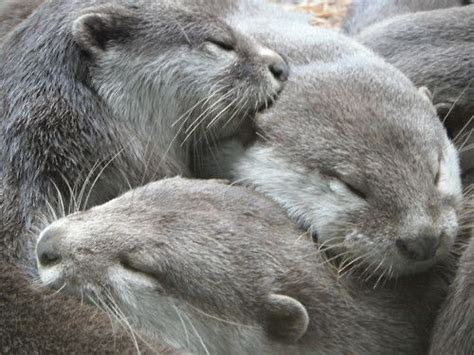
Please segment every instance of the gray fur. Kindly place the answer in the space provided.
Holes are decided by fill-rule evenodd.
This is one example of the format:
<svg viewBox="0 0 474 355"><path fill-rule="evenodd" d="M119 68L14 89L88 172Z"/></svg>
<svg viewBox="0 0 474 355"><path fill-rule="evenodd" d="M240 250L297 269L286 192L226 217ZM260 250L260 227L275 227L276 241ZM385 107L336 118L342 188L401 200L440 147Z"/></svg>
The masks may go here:
<svg viewBox="0 0 474 355"><path fill-rule="evenodd" d="M234 141L223 144L221 154L210 160L205 176L225 177L254 187L279 202L294 219L317 235L320 242L331 246L332 250L359 262L359 266L376 269L382 275L394 276L426 269L447 255L457 233L457 211L461 198L461 185L457 154L445 131L425 90L418 91L408 78L370 51L343 36L299 22L280 20L286 16L272 14L263 22L262 10L243 6L229 15L234 26L270 46L280 40L280 49L292 65L292 75L286 89L273 107L255 120L259 136L253 145L245 147Z"/></svg>
<svg viewBox="0 0 474 355"><path fill-rule="evenodd" d="M15 20L26 18L10 32L0 48L0 230L0 259L36 275L34 261L35 227L50 210L61 210L65 213L106 201L131 188L163 176L180 174L189 175L195 159L190 150L198 154L200 145L212 145L214 141L236 134L249 124L248 119L253 113L273 100L279 89L268 69L270 63L283 63L282 57L235 31L209 13L154 1L51 0L41 5L28 17L24 11ZM48 318L48 307L69 310L65 313L72 318L76 311L73 303L49 302L42 293L37 293L31 306L38 305L35 326L48 328L52 324L40 320ZM18 338L33 324L21 322L18 335L9 331L11 323L1 324L0 331L6 333L8 344L16 343L14 350L28 349L41 350L37 336L45 333L32 333L30 338ZM17 300L8 297L2 305L1 319L23 313L19 305L30 301L26 292ZM72 341L65 350L84 343L88 329L81 338L74 338L65 330L63 339ZM61 339L61 328L65 328L63 318L59 317L54 332ZM12 283L16 275L11 272L4 276ZM128 349L125 340L117 343L118 348ZM234 50L223 49L221 44L234 46ZM50 341L52 347L60 346L61 342Z"/></svg>
<svg viewBox="0 0 474 355"><path fill-rule="evenodd" d="M273 100L282 83L277 84L268 67L270 63L283 60L278 55L233 30L226 24L206 12L153 1L131 2L118 0L111 3L98 0L54 0L43 4L11 33L0 49L0 86L2 92L0 134L0 170L2 194L2 242L5 246L0 252L8 258L21 259L26 264L29 257L24 251L27 238L20 233L31 228L38 213L47 213L46 203L59 207L55 202L59 191L67 203L74 195L82 195L84 203L91 205L106 201L129 188L163 176L179 174L189 175L194 162L192 153L198 155L200 146L212 145L214 141L236 134L253 113ZM222 42L235 48L227 51L219 47ZM95 182L89 199L85 198ZM82 185L87 190L80 194Z"/></svg>
<svg viewBox="0 0 474 355"><path fill-rule="evenodd" d="M122 325L116 324L104 313L90 306L81 305L79 301L40 287L40 285L32 285L29 277L17 268L2 261L0 265L0 283L1 287L0 304L0 354L37 354L98 353L104 354L121 353L136 354L138 349L145 354L178 354L154 343L149 339L144 341L144 337L136 336L134 341L129 330Z"/></svg>
<svg viewBox="0 0 474 355"><path fill-rule="evenodd" d="M404 73L417 85L427 86L433 94L433 102L437 108L439 115L460 147L462 167L466 172L472 168L472 149L474 142L471 131L474 126L472 119L474 115L474 42L474 6L462 7L397 16L369 27L360 33L356 39L373 50Z"/></svg>
<svg viewBox="0 0 474 355"><path fill-rule="evenodd" d="M43 232L38 244L41 278L45 284L57 288L66 283L65 292L81 295L81 291L103 296L107 289L132 323L171 344L183 346L194 353L229 354L337 354L349 351L356 354L418 354L426 352L430 327L446 287L446 281L439 268L418 276L385 282L384 287L374 287L377 277L365 281L349 274L338 274L311 241L311 237L294 226L277 206L251 190L214 181L202 181L174 178L160 181L130 192L104 205L56 221ZM294 338L287 336L290 329L298 335ZM309 325L304 319L306 311L309 317Z"/></svg>
<svg viewBox="0 0 474 355"><path fill-rule="evenodd" d="M472 238L474 229L474 195L471 194L466 203L466 240L455 279L449 288L447 298L437 318L432 336L431 355L457 354L474 354L474 238Z"/></svg>
<svg viewBox="0 0 474 355"><path fill-rule="evenodd" d="M373 24L398 15L423 11L433 10L458 6L465 4L465 0L353 0L348 16L343 26L344 32L354 35L362 31Z"/></svg>
<svg viewBox="0 0 474 355"><path fill-rule="evenodd" d="M122 310L139 329L143 328L174 345L180 345L198 354L337 354L349 351L355 354L418 354L426 352L431 324L446 289L446 280L439 269L417 276L387 282L383 287L374 287L375 278L369 281L345 274L338 275L312 242L310 236L295 227L278 207L255 192L220 182L188 180L174 178L160 181L130 192L108 203L54 222L43 232L38 244L38 258L44 262L39 266L43 283L56 288L66 282L65 292L81 296L81 291L103 296L107 289ZM291 328L300 335L292 339L286 335ZM309 317L309 324L296 320L304 317L305 309Z"/></svg>
<svg viewBox="0 0 474 355"><path fill-rule="evenodd" d="M20 23L33 13L36 8L46 0L2 0L2 3L0 3L0 44L8 34Z"/></svg>

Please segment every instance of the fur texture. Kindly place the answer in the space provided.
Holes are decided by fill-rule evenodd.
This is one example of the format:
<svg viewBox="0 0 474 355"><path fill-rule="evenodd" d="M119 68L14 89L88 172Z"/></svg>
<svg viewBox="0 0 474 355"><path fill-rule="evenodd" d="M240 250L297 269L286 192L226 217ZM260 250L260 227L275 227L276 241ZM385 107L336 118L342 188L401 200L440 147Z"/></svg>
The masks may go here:
<svg viewBox="0 0 474 355"><path fill-rule="evenodd" d="M47 285L58 288L65 284L63 291L80 296L82 292L95 297L111 297L138 329L145 329L172 344L181 346L196 354L335 354L349 351L356 354L418 354L426 352L431 324L447 287L442 271L436 268L427 273L377 285L377 277L364 279L331 268L308 234L296 228L279 208L255 192L220 182L188 180L173 177L130 192L108 203L54 222L42 234L37 247L42 281Z"/></svg>
<svg viewBox="0 0 474 355"><path fill-rule="evenodd" d="M42 4L46 0L3 0L0 6L0 44L8 34L20 23L31 15L38 6Z"/></svg>
<svg viewBox="0 0 474 355"><path fill-rule="evenodd" d="M474 111L474 35L471 30L474 25L474 6L463 7L418 13L394 17L376 24L366 29L355 38L376 52L407 75L417 85L426 85L433 94L433 101L442 120L459 147L461 154L461 163L467 180L471 174L473 157L472 149L474 142L472 135Z"/></svg>
<svg viewBox="0 0 474 355"><path fill-rule="evenodd" d="M146 354L178 354L155 344L151 341L138 336L132 337L129 330L124 326L114 322L104 313L90 306L82 305L78 301L47 290L31 284L31 280L15 266L2 262L0 264L0 283L2 290L0 296L0 352L4 354L10 353L21 354L44 353L109 353L137 353L137 349Z"/></svg>
<svg viewBox="0 0 474 355"><path fill-rule="evenodd" d="M199 147L212 145L216 140L236 134L242 122L271 101L280 90L285 79L275 74L274 66L285 69L286 64L280 56L235 31L208 13L164 3L145 1L131 5L126 0L106 4L102 1L55 0L45 3L15 29L1 48L0 80L2 93L0 135L0 172L2 187L2 254L11 259L21 259L25 265L31 257L28 241L23 232L30 230L38 214L47 212L47 203L58 209L57 196L61 195L67 204L71 201L78 205L72 208L104 202L129 188L166 175L189 174L194 156L199 154Z"/></svg>
<svg viewBox="0 0 474 355"><path fill-rule="evenodd" d="M449 353L458 354L470 354L474 353L474 238L472 238L474 225L474 195L471 194L466 201L465 221L466 239L462 246L464 247L455 279L449 289L447 299L441 309L436 321L432 337L432 341L430 355L440 355Z"/></svg>
<svg viewBox="0 0 474 355"><path fill-rule="evenodd" d="M362 31L373 24L398 15L422 11L426 11L465 5L467 1L461 0L353 0L348 16L343 26L344 32L353 35Z"/></svg>
<svg viewBox="0 0 474 355"><path fill-rule="evenodd" d="M239 133L242 126L249 126L248 117L271 102L281 89L287 74L286 63L279 55L235 31L210 13L174 4L152 1L50 0L37 7L37 2L7 3L5 7L22 11L9 13L13 20L20 22L7 36L0 48L0 183L0 258L35 276L34 247L36 240L35 227L52 211L66 213L109 200L126 190L163 176L181 174L189 176L194 157L189 151L199 154L199 145L210 146L214 141ZM7 333L12 351L40 344L39 331L26 338L23 346L21 335L26 333L30 323L20 323L18 333ZM6 297L1 310L1 320L22 311L20 305L29 301L27 290L17 299ZM35 326L40 328L50 306L40 291L34 298L37 306ZM63 307L71 317L75 314L74 303L65 303ZM56 335L65 327L63 318L57 318ZM11 283L15 282L16 273L10 272L3 276ZM60 309L61 299L50 305ZM64 339L74 341L65 330ZM64 349L71 349L76 345L72 342ZM79 346L85 339L76 338ZM27 6L33 13L27 17Z"/></svg>
<svg viewBox="0 0 474 355"><path fill-rule="evenodd" d="M283 14L272 15L263 22L263 10L255 6L242 6L229 15L234 26L270 46L280 40L280 49L292 65L292 75L286 89L273 107L255 120L259 136L253 145L245 147L234 141L223 144L221 153L211 160L203 176L225 177L254 187L280 203L296 221L315 234L319 241L363 266L375 269L382 275L394 276L424 270L447 255L457 233L457 211L462 195L458 155L447 135L425 90L418 90L403 74L374 54L348 38L289 19L286 23Z"/></svg>

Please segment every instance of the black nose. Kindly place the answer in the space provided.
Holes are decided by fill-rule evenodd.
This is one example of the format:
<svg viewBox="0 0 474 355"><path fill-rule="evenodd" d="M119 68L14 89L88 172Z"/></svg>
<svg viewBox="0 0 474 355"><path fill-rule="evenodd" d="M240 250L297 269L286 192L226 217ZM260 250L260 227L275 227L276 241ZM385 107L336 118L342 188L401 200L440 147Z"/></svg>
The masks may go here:
<svg viewBox="0 0 474 355"><path fill-rule="evenodd" d="M430 259L434 257L438 248L440 244L440 236L430 235L432 236L424 236L412 238L401 238L396 241L397 247L402 255L406 258L410 260L419 261L425 261Z"/></svg>
<svg viewBox="0 0 474 355"><path fill-rule="evenodd" d="M269 65L269 67L270 71L276 79L283 82L288 80L290 70L289 66L284 59L280 58L279 58Z"/></svg>
<svg viewBox="0 0 474 355"><path fill-rule="evenodd" d="M59 251L59 243L60 235L56 229L49 228L43 232L43 234L38 242L36 251L39 262L42 267L52 266L59 263L62 259Z"/></svg>

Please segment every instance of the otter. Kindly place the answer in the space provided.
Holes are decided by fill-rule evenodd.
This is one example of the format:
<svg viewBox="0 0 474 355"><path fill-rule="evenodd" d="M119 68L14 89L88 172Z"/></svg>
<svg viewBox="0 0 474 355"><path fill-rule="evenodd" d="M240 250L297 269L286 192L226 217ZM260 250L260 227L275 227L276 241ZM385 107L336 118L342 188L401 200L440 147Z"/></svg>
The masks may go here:
<svg viewBox="0 0 474 355"><path fill-rule="evenodd" d="M357 34L375 23L399 15L423 11L427 11L460 6L469 4L470 0L353 0L347 17L341 29L346 33L353 35Z"/></svg>
<svg viewBox="0 0 474 355"><path fill-rule="evenodd" d="M276 204L254 191L220 181L170 178L139 188L105 204L55 221L42 232L37 245L37 254L41 279L44 284L79 297L84 294L114 303L137 329L173 345L198 354L283 354L390 353L419 354L427 351L430 328L447 286L443 271L436 269L421 275L386 281L384 287L374 287L375 278L366 281L334 270L313 243L310 235L296 227Z"/></svg>
<svg viewBox="0 0 474 355"><path fill-rule="evenodd" d="M191 175L190 166L201 145L211 145L218 140L238 133L241 126L248 126L251 116L271 103L282 89L288 75L288 66L280 55L238 32L207 12L188 7L151 1L142 2L86 0L57 0L43 3L32 15L18 25L1 46L0 55L1 119L0 128L0 173L3 191L2 212L2 238L8 250L1 253L27 264L32 255L26 237L17 237L25 230L30 230L38 213L45 213L48 202L57 208L55 202L58 192L66 201L77 199L77 205L93 205L109 200L127 189L167 175Z"/></svg>
<svg viewBox="0 0 474 355"><path fill-rule="evenodd" d="M15 266L1 261L0 266L0 284L2 288L0 296L0 353L4 354L61 353L127 353L160 354L164 355L179 354L178 350L168 349L139 334L132 334L130 330L124 326L115 324L107 314L93 307L81 303L74 299L31 284L30 277Z"/></svg>
<svg viewBox="0 0 474 355"><path fill-rule="evenodd" d="M395 276L424 270L448 255L457 233L457 211L462 195L458 155L439 119L426 89L418 90L406 76L372 52L349 38L330 31L297 23L304 36L300 51L283 41L281 52L288 57L293 73L275 106L256 117L255 124L258 135L252 144L244 145L236 140L223 142L218 153L208 159L200 177L226 178L254 188L279 202L302 227L310 229L319 242L330 247L337 254L342 253L346 258L363 261L364 267L371 267L384 276ZM280 38L299 38L296 29L272 14L267 18L279 20L260 22L264 12L242 7L228 15L233 26L269 46Z"/></svg>
<svg viewBox="0 0 474 355"><path fill-rule="evenodd" d="M470 146L473 142L471 131L474 126L471 119L474 115L474 35L471 30L474 25L474 5L433 11L421 12L399 16L380 22L367 28L355 37L360 42L373 50L404 73L417 85L426 85L433 94L433 102L437 108L439 116L443 120L451 135L462 146ZM465 159L461 156L464 170L468 170L469 158Z"/></svg>
<svg viewBox="0 0 474 355"><path fill-rule="evenodd" d="M11 31L0 46L0 180L0 258L35 277L37 272L34 260L35 229L44 214L59 210L65 213L109 200L130 188L167 175L190 175L191 152L199 153L199 144L208 145L224 137L231 136L247 126L253 113L270 104L281 90L288 75L288 67L280 55L236 31L208 12L189 7L152 1L51 0L42 4ZM19 305L7 299L6 309L13 309ZM16 276L10 273L4 276L14 283ZM38 318L48 318L48 313L41 317L41 307L36 314ZM22 339L14 338L21 345Z"/></svg>
<svg viewBox="0 0 474 355"><path fill-rule="evenodd" d="M464 240L461 241L462 251L456 276L448 291L448 295L446 300L443 305L435 323L432 339L430 354L435 355L440 355L449 353L456 354L470 354L474 353L474 240L473 236L474 230L474 195L471 188L471 192L466 199L466 206L464 226L466 234Z"/></svg>

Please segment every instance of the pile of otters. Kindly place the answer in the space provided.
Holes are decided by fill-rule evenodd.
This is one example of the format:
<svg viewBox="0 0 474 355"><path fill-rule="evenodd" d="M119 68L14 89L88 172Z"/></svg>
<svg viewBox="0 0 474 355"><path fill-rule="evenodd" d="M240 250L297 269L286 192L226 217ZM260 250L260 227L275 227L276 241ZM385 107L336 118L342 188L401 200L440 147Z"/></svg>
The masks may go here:
<svg viewBox="0 0 474 355"><path fill-rule="evenodd" d="M342 32L313 27L307 14L290 12L264 0L3 0L0 9L0 353L302 354L474 354L474 241L469 242L473 223L474 142L474 5L458 0L355 0Z"/></svg>

